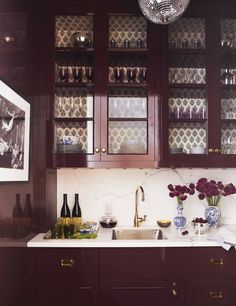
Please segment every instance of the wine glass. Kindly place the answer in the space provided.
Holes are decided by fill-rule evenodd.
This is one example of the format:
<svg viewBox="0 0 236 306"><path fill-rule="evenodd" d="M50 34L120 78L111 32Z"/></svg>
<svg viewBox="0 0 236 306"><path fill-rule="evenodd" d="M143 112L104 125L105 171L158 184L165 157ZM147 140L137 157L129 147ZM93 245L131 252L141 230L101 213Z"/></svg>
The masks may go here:
<svg viewBox="0 0 236 306"><path fill-rule="evenodd" d="M72 73L74 80L74 82L80 82L82 79L82 74L81 67L75 66L72 68Z"/></svg>
<svg viewBox="0 0 236 306"><path fill-rule="evenodd" d="M121 83L123 81L124 73L123 68L119 67L115 67L117 68L114 68L114 73L116 82Z"/></svg>
<svg viewBox="0 0 236 306"><path fill-rule="evenodd" d="M147 71L145 67L141 68L140 69L139 78L140 82L145 83L147 79Z"/></svg>
<svg viewBox="0 0 236 306"><path fill-rule="evenodd" d="M68 71L68 67L64 66L60 66L59 69L59 80L62 82L67 82L68 80L68 75L69 77Z"/></svg>
<svg viewBox="0 0 236 306"><path fill-rule="evenodd" d="M86 67L86 74L87 82L92 82L93 80L93 71L92 67Z"/></svg>
<svg viewBox="0 0 236 306"><path fill-rule="evenodd" d="M134 83L136 78L136 68L128 68L127 71L127 77L129 82Z"/></svg>

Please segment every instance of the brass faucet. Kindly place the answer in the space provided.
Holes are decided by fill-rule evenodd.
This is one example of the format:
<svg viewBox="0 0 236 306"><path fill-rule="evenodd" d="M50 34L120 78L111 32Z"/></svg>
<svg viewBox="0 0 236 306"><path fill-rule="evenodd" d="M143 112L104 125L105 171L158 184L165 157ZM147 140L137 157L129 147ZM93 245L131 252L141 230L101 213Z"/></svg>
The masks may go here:
<svg viewBox="0 0 236 306"><path fill-rule="evenodd" d="M147 217L145 214L143 218L142 218L137 215L139 215L138 212L138 198L139 190L141 190L142 197L141 200L143 201L145 200L145 196L143 187L142 186L138 186L137 190L136 188L135 197L135 208L134 223L134 227L139 227L141 223L146 221L146 217Z"/></svg>

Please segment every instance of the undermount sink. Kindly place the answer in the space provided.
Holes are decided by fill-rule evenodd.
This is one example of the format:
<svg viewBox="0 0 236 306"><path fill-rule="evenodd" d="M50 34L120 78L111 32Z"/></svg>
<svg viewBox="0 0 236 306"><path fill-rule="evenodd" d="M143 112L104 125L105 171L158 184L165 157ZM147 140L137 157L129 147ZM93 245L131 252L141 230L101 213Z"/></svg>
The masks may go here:
<svg viewBox="0 0 236 306"><path fill-rule="evenodd" d="M159 240L164 239L162 230L154 228L150 229L151 228L127 228L125 229L119 228L112 230L112 240Z"/></svg>

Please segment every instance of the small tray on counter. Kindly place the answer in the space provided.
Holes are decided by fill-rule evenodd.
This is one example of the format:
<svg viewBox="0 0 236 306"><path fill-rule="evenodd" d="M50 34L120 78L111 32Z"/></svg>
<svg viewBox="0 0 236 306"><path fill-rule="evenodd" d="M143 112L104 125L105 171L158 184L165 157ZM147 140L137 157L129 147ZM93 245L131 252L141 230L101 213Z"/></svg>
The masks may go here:
<svg viewBox="0 0 236 306"><path fill-rule="evenodd" d="M48 240L66 240L89 239L93 239L97 238L97 233L99 226L99 224L95 222L85 222L86 226L84 227L82 226L77 229L76 230L70 237L61 237L53 237L52 230L50 230L44 235L43 239ZM63 227L66 225L61 224L59 225ZM70 226L71 225L67 225L69 229ZM63 234L64 232L64 228L63 229Z"/></svg>

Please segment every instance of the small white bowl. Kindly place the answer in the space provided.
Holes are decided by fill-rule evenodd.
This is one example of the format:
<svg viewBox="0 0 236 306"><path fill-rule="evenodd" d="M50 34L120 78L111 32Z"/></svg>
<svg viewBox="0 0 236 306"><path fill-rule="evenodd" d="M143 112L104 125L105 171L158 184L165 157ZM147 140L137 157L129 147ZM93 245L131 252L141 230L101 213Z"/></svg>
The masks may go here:
<svg viewBox="0 0 236 306"><path fill-rule="evenodd" d="M191 224L193 228L195 234L200 234L200 235L205 233L208 229L209 227L208 223L201 223L191 222Z"/></svg>

